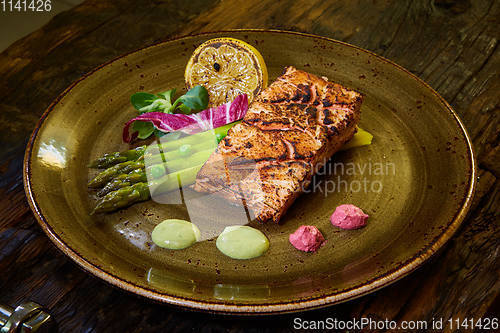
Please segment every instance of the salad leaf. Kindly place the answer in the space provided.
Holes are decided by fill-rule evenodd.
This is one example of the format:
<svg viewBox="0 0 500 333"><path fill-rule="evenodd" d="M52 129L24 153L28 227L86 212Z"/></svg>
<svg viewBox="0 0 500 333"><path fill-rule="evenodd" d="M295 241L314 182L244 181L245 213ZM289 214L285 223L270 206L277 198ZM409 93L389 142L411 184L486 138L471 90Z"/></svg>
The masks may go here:
<svg viewBox="0 0 500 333"><path fill-rule="evenodd" d="M133 123L132 129L137 132L138 132L137 138L141 139L145 139L147 138L156 130L152 123L148 122L141 121L137 121Z"/></svg>
<svg viewBox="0 0 500 333"><path fill-rule="evenodd" d="M176 90L175 88L170 90L169 90L165 92L160 93L157 95L161 98L164 98L168 103L172 104L173 99L175 95Z"/></svg>
<svg viewBox="0 0 500 333"><path fill-rule="evenodd" d="M154 128L154 132L153 133L157 138L161 138L163 136L167 134L168 133L164 133L155 128ZM152 126L154 127L154 125Z"/></svg>
<svg viewBox="0 0 500 333"><path fill-rule="evenodd" d="M145 107L150 106L155 100L159 99L159 97L153 94L143 92L139 92L134 94L133 94L130 99L131 100L131 104L139 111Z"/></svg>
<svg viewBox="0 0 500 333"><path fill-rule="evenodd" d="M136 93L131 96L131 102L135 109L136 109L142 114L148 112L153 112L157 111L167 113L173 113L178 109L183 113L187 114L192 112L206 109L208 105L208 91L202 86L195 86L186 93L173 102L176 90L177 89L173 89L156 94L141 92Z"/></svg>
<svg viewBox="0 0 500 333"><path fill-rule="evenodd" d="M231 102L216 107L210 108L194 114L169 114L161 112L149 112L132 119L126 123L123 132L123 140L129 143L132 139L129 132L130 126L133 125L132 130L135 130L135 123L140 122L148 122L158 130L164 133L177 131L181 131L185 133L192 134L214 128L219 127L238 120L244 117L248 108L248 100L247 95L243 94L238 96Z"/></svg>
<svg viewBox="0 0 500 333"><path fill-rule="evenodd" d="M200 85L198 85L189 90L186 94L180 97L176 102L180 101L183 105L193 110L197 111L206 109L208 105L208 98L209 100L208 92L206 88Z"/></svg>
<svg viewBox="0 0 500 333"><path fill-rule="evenodd" d="M178 109L182 112L180 113L189 114L191 113L191 109L185 105L183 104L182 104L178 106Z"/></svg>

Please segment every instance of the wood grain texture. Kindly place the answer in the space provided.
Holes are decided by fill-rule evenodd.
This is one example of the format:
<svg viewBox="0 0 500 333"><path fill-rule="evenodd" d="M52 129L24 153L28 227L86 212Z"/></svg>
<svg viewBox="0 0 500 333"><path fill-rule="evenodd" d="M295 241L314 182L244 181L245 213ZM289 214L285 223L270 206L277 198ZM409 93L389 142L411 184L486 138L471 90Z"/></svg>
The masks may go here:
<svg viewBox="0 0 500 333"><path fill-rule="evenodd" d="M500 54L497 47L499 35L500 2L491 0L379 1L329 1L255 0L211 1L207 0L177 1L89 0L71 10L60 14L41 29L15 43L0 55L0 124L4 129L0 142L0 285L0 303L15 305L28 298L50 307L64 332L144 332L157 331L182 332L191 329L195 331L238 331L248 327L260 331L292 331L294 316L305 319L347 318L368 316L372 318L402 320L430 320L434 318L497 316L500 266L499 216L500 198L499 114ZM269 28L301 31L334 38L371 50L400 64L426 81L452 104L463 120L472 138L481 170L473 209L457 234L440 253L416 272L396 283L375 293L347 303L301 314L257 319L241 319L186 312L168 306L160 305L113 288L84 272L54 248L36 223L27 205L22 186L22 158L25 144L38 119L49 103L73 81L96 66L119 55L158 41L185 34L231 28Z"/></svg>

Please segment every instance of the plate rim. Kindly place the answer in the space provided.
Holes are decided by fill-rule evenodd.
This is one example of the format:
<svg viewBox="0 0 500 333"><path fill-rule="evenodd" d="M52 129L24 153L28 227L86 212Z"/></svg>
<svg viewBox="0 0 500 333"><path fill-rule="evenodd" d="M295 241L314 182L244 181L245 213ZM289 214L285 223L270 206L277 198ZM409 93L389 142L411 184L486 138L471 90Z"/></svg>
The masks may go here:
<svg viewBox="0 0 500 333"><path fill-rule="evenodd" d="M74 81L51 102L38 121L28 141L23 160L23 180L25 193L31 210L41 228L58 249L92 275L98 277L113 286L158 302L179 306L185 309L223 314L242 315L265 315L289 313L310 310L344 302L366 295L393 283L410 274L440 250L455 233L467 215L471 207L477 183L477 164L471 139L462 121L448 102L426 82L398 64L373 52L351 44L331 38L307 33L274 29L229 29L184 35L160 41L155 43L120 55L92 69ZM79 83L99 70L116 61L131 54L174 41L207 35L233 33L231 32L268 33L279 33L323 40L348 47L358 51L366 53L404 72L435 95L456 121L464 136L469 157L466 161L471 167L468 189L460 207L446 228L425 247L421 248L416 254L395 268L370 280L346 289L327 295L300 300L275 303L262 303L253 305L233 303L231 304L205 301L171 295L136 285L129 281L113 274L86 259L74 249L69 246L52 228L46 218L42 213L34 194L31 183L31 164L33 148L38 133L43 123L49 114L59 102L66 95Z"/></svg>

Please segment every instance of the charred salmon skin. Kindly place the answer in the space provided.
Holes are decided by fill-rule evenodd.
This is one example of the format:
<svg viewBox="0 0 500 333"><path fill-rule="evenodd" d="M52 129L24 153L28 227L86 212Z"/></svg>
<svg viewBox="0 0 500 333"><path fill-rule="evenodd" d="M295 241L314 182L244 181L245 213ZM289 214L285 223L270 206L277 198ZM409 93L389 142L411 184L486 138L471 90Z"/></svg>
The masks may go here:
<svg viewBox="0 0 500 333"><path fill-rule="evenodd" d="M359 122L362 99L361 94L326 79L292 67L287 67L282 75L259 94L251 104L242 122L232 127L198 173L194 187L196 191L216 194L235 204L242 204L250 214L251 218L261 222L270 221L279 222L282 216L294 201L308 186L314 173L320 169L341 146L352 138Z"/></svg>

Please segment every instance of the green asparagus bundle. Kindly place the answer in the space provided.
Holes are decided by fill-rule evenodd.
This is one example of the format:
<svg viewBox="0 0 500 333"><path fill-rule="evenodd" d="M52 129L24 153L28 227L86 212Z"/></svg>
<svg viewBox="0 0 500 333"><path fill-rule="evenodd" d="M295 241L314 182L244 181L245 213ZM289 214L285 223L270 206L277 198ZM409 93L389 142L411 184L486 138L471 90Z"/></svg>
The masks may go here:
<svg viewBox="0 0 500 333"><path fill-rule="evenodd" d="M193 135L174 140L160 143L156 149L148 151L147 147L143 146L125 151L106 154L90 163L89 167L93 168L104 169L87 184L91 188L100 189L97 193L98 201L92 214L112 212L129 206L137 202L149 200L151 196L150 190L156 194L168 192L177 189L180 183L185 186L194 183L198 172L215 148L214 142L203 140L197 135ZM236 123L232 123L215 129L215 133L218 143L226 136L227 131ZM154 179L148 183L147 174L152 174ZM146 171L145 161L148 167Z"/></svg>
<svg viewBox="0 0 500 333"><path fill-rule="evenodd" d="M153 180L149 182L140 182L130 185L126 185L116 190L107 193L99 200L92 214L99 213L105 213L110 212L127 207L135 203L148 200L150 199L150 188L157 194L167 193L178 188L180 183L184 186L194 183L197 174L203 165L201 164L196 166L187 168L183 170L168 174L158 179Z"/></svg>

